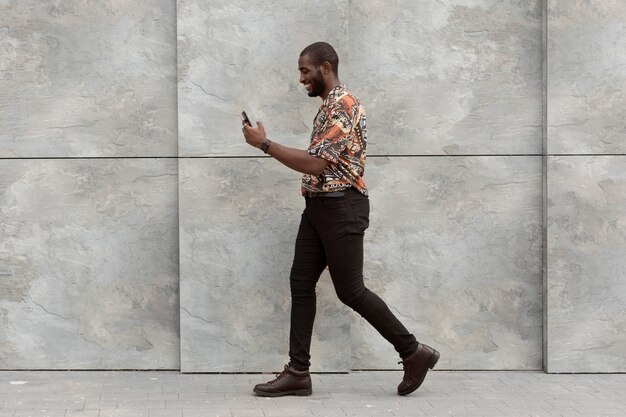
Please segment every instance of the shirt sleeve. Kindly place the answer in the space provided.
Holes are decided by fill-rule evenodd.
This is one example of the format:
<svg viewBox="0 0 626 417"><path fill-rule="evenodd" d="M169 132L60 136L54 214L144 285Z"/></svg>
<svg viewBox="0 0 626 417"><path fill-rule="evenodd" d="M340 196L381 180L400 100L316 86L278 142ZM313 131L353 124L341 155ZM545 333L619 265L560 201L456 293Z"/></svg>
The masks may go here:
<svg viewBox="0 0 626 417"><path fill-rule="evenodd" d="M317 143L307 151L311 155L322 158L332 163L338 163L340 155L347 146L354 123L352 119L351 110L350 106L344 100L340 100L326 111L330 114L322 127L316 132L312 142Z"/></svg>

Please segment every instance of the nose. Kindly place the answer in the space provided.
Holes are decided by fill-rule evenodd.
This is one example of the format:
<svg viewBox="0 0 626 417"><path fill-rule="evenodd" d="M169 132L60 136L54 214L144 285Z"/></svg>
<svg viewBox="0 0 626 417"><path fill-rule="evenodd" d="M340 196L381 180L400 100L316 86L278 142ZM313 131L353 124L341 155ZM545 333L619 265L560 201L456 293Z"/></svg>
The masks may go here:
<svg viewBox="0 0 626 417"><path fill-rule="evenodd" d="M305 81L305 79L303 75L300 75L299 81L300 83L304 83Z"/></svg>

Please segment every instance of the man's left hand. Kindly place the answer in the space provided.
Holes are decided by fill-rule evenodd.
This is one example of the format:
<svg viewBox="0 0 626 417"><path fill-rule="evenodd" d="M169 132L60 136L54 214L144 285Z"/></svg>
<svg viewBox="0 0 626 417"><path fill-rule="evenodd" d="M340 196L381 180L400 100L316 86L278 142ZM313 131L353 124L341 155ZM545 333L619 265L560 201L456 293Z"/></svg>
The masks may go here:
<svg viewBox="0 0 626 417"><path fill-rule="evenodd" d="M265 130L261 121L257 121L257 127L255 128L248 125L244 123L242 131L247 143L256 148L261 148L262 144L266 138Z"/></svg>

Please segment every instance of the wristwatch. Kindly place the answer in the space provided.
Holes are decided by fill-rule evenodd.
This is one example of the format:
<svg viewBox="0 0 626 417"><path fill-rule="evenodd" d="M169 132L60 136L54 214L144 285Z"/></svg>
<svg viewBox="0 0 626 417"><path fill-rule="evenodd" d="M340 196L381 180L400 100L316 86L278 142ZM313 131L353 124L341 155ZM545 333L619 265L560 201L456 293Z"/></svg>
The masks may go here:
<svg viewBox="0 0 626 417"><path fill-rule="evenodd" d="M271 141L270 140L266 138L262 144L261 146L261 150L266 154L268 153L269 145L270 147Z"/></svg>

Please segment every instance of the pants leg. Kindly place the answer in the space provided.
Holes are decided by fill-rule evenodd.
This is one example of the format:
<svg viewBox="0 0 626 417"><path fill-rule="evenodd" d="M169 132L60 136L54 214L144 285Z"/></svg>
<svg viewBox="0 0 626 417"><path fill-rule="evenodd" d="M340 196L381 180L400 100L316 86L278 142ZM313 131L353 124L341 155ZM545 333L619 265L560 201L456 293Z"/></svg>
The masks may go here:
<svg viewBox="0 0 626 417"><path fill-rule="evenodd" d="M290 276L290 282L292 301L290 339L290 365L299 370L307 370L310 365L310 349L312 330L316 312L316 286L323 269L328 265L336 292L340 300L365 318L385 339L391 343L403 359L416 350L418 344L415 338L393 314L382 299L365 287L363 279L363 240L364 232L369 223L369 200L357 192L350 191L342 198L320 198L307 200L307 206L302 216L297 237L294 258Z"/></svg>
<svg viewBox="0 0 626 417"><path fill-rule="evenodd" d="M416 350L418 344L415 338L394 315L382 299L365 287L363 277L363 242L364 232L369 223L369 199L355 191L350 191L342 198L325 198L317 199L316 224L321 240L333 283L339 299L358 313L370 323L385 339L391 343L403 359Z"/></svg>
<svg viewBox="0 0 626 417"><path fill-rule="evenodd" d="M290 276L290 283L292 303L291 310L290 343L290 365L299 370L308 370L310 363L310 349L312 330L316 312L316 285L322 272L326 266L326 260L323 246L318 233L312 225L306 208L302 216L296 240L294 258Z"/></svg>

